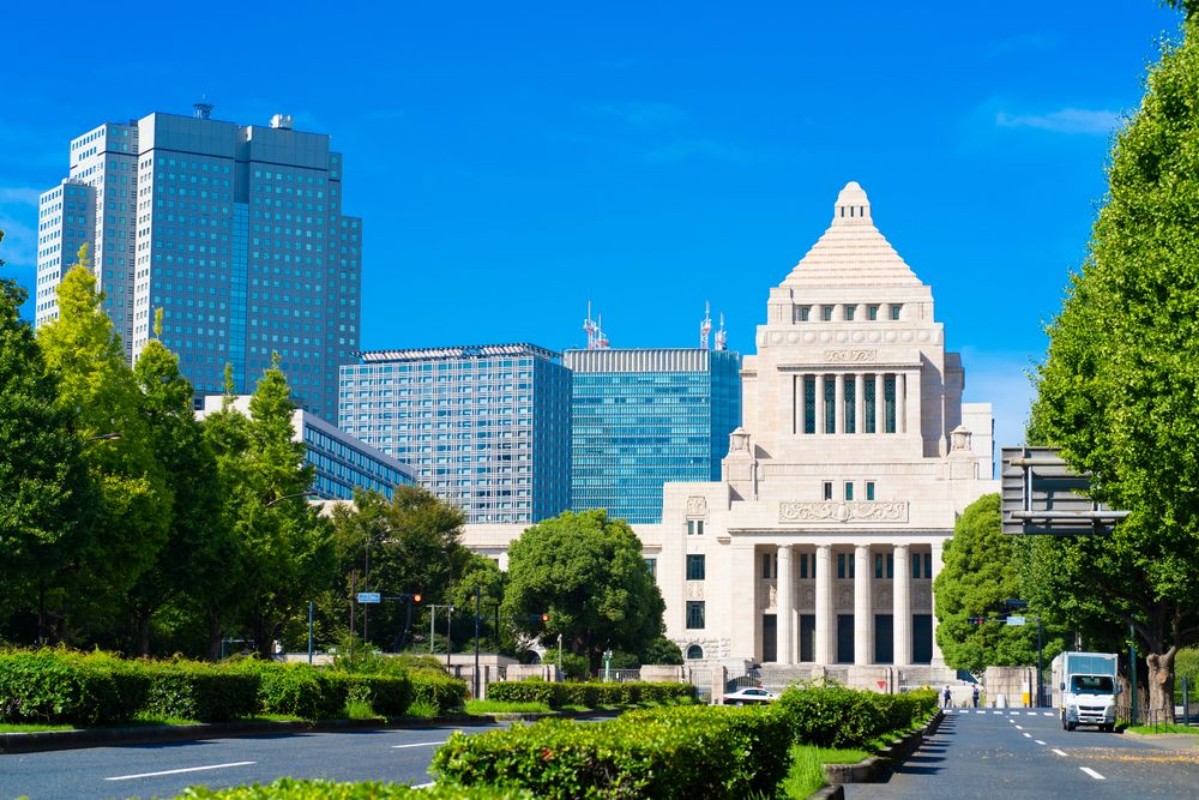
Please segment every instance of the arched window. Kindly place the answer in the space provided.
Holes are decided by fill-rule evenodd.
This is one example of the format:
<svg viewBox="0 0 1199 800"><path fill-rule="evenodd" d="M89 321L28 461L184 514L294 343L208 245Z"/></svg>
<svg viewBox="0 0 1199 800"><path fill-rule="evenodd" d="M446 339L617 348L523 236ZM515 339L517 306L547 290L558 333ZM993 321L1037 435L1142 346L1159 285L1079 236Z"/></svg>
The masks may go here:
<svg viewBox="0 0 1199 800"><path fill-rule="evenodd" d="M686 658L690 660L698 660L704 658L703 650L701 646L697 645L692 645L688 647L686 654Z"/></svg>

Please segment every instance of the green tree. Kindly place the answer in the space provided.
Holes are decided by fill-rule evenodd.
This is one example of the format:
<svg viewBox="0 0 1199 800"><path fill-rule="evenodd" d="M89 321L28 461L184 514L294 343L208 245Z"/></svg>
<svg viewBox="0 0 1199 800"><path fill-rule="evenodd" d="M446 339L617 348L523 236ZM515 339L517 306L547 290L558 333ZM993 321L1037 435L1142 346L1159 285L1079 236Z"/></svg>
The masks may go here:
<svg viewBox="0 0 1199 800"><path fill-rule="evenodd" d="M663 633L664 601L641 555L641 543L626 522L609 519L603 510L566 513L528 528L509 548L509 581L502 607L502 615L518 620L518 628L527 635L538 637L545 647L555 644L560 633L571 652L587 656L593 669L598 667L602 650L609 649L639 653ZM535 617L547 613L550 619L543 624Z"/></svg>
<svg viewBox="0 0 1199 800"><path fill-rule="evenodd" d="M346 599L340 607L348 611L358 591L376 591L388 597L420 592L424 603L446 603L452 587L474 573L473 556L459 544L465 518L461 510L439 499L428 491L416 486L397 486L389 500L376 491L355 491L353 505L338 505L332 514L338 553L338 597ZM398 645L408 622L408 610L403 604L385 603L371 608L357 606L355 625L360 635L365 627L369 643L384 649L391 649ZM473 593L475 582L470 582L469 591Z"/></svg>
<svg viewBox="0 0 1199 800"><path fill-rule="evenodd" d="M45 371L42 355L30 326L19 318L19 310L27 295L11 278L0 280L0 612L10 613L28 603L28 597L40 597L48 583L64 564L75 560L93 499L90 481L81 455L85 444L74 431L75 413L58 402L58 381ZM39 635L46 633L39 603Z"/></svg>
<svg viewBox="0 0 1199 800"><path fill-rule="evenodd" d="M276 353L251 398L244 471L241 486L234 489L240 496L239 516L235 525L240 544L248 626L260 655L269 656L274 642L280 637L288 618L306 608L308 601L331 584L334 575L335 559L331 524L304 501L314 475L312 466L306 463L304 443L294 441L293 414L295 408Z"/></svg>
<svg viewBox="0 0 1199 800"><path fill-rule="evenodd" d="M1094 498L1132 513L1111 536L1049 541L1034 546L1040 561L1051 559L1053 574L1041 575L1046 600L1083 623L1101 618L1115 637L1131 625L1146 657L1151 709L1161 718L1173 718L1173 662L1178 648L1194 642L1199 630L1199 405L1199 230L1199 44L1199 21L1188 10L1181 43L1166 46L1160 63L1150 70L1143 104L1116 138L1109 171L1109 191L1094 227L1089 252L1080 272L1072 278L1061 312L1049 327L1050 343L1046 361L1038 370L1037 396L1030 425L1029 440L1058 445L1073 468L1091 473Z"/></svg>
<svg viewBox="0 0 1199 800"><path fill-rule="evenodd" d="M157 552L154 565L141 576L129 592L128 599L135 626L135 651L142 656L149 655L152 621L156 613L191 586L217 580L222 568L220 530L221 489L215 459L192 408L193 387L180 373L178 358L159 341L162 329L162 313L159 309L155 325L155 337L141 350L134 372L141 393L141 412L147 422L153 451L162 465L171 493L170 521L166 543Z"/></svg>
<svg viewBox="0 0 1199 800"><path fill-rule="evenodd" d="M987 666L1011 666L1037 663L1036 625L1008 626L1003 621L1011 612L1004 602L1010 599L1023 599L1020 576L1013 540L1001 533L1000 499L998 494L989 494L980 498L966 508L956 523L953 537L944 544L944 565L934 583L938 624L936 636L947 665L981 675ZM1015 613L1031 616L1038 613L1034 606ZM984 624L974 624L971 619L987 618ZM1043 644L1048 644L1047 631L1043 635Z"/></svg>
<svg viewBox="0 0 1199 800"><path fill-rule="evenodd" d="M140 413L141 394L125 358L123 347L101 305L102 295L97 292L85 245L80 251L78 264L71 268L58 286L59 318L43 325L37 332L48 372L59 384L58 408L74 417L85 443L84 456L99 493L99 504L81 551L56 573L54 601L60 622L70 613L78 625L88 625L92 630L111 629L120 610L121 599L154 562L167 537L172 496L150 441L149 425ZM54 638L65 639L71 631L55 626Z"/></svg>

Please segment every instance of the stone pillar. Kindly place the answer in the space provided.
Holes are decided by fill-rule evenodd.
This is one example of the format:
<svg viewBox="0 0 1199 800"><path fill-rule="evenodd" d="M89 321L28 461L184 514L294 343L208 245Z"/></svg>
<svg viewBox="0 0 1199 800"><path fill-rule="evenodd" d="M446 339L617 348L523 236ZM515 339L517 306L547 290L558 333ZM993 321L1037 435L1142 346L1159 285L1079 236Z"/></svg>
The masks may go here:
<svg viewBox="0 0 1199 800"><path fill-rule="evenodd" d="M871 554L869 545L857 545L855 549L854 608L854 665L867 665L873 663L872 642L871 632L873 627L872 600L872 574L870 560Z"/></svg>
<svg viewBox="0 0 1199 800"><path fill-rule="evenodd" d="M911 665L912 651L910 580L909 545L899 544L894 547L893 608L894 657L894 665L899 666Z"/></svg>
<svg viewBox="0 0 1199 800"><path fill-rule="evenodd" d="M761 658L760 636L762 615L765 603L760 601L759 594L765 582L760 580L757 553L753 544L739 544L721 548L719 558L728 560L728 584L729 588L728 607L730 615L729 633L731 652L741 654L756 654L756 658ZM716 616L713 610L707 614L709 621Z"/></svg>
<svg viewBox="0 0 1199 800"><path fill-rule="evenodd" d="M779 664L790 665L795 663L794 646L796 639L794 628L794 576L792 555L793 551L792 545L779 545L778 550L778 572L776 597L777 631L777 659Z"/></svg>
<svg viewBox="0 0 1199 800"><path fill-rule="evenodd" d="M875 373L874 377L875 387L875 429L876 433L881 434L886 432L885 423L886 416L885 411L886 406L885 399L885 375L882 373Z"/></svg>
<svg viewBox="0 0 1199 800"><path fill-rule="evenodd" d="M938 623L935 611L936 605L936 596L933 592L931 606L932 620L931 624L932 630L932 666L944 666L944 660L943 655L937 643L936 634ZM941 571L943 554L943 542L934 542L931 547L932 568L931 573L933 582Z"/></svg>
<svg viewBox="0 0 1199 800"><path fill-rule="evenodd" d="M825 666L834 663L833 638L836 628L836 619L833 592L833 562L831 545L821 544L816 547L815 645L815 660L817 664Z"/></svg>
<svg viewBox="0 0 1199 800"><path fill-rule="evenodd" d="M835 389L834 409L835 419L835 430L838 434L846 432L846 423L844 411L844 387L845 375L834 375Z"/></svg>
<svg viewBox="0 0 1199 800"><path fill-rule="evenodd" d="M895 403L896 403L896 432L902 434L907 432L907 418L906 375L902 372L898 372L896 376Z"/></svg>
<svg viewBox="0 0 1199 800"><path fill-rule="evenodd" d="M865 377L863 373L859 373L854 376L855 386L855 429L856 433L864 433L866 429L865 416Z"/></svg>
<svg viewBox="0 0 1199 800"><path fill-rule="evenodd" d="M804 421L805 417L804 400L804 375L800 374L793 376L793 405L794 419L793 423L795 433L801 436L804 432Z"/></svg>

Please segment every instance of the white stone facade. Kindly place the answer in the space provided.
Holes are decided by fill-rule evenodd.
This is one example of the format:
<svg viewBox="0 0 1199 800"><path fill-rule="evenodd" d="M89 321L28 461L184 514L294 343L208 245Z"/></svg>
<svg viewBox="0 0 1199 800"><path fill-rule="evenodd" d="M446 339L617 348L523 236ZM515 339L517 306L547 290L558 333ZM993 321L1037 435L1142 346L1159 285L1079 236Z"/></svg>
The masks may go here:
<svg viewBox="0 0 1199 800"><path fill-rule="evenodd" d="M667 634L690 656L713 660L743 660L784 665L939 665L931 584L958 513L981 495L998 489L991 475L992 426L990 404L962 404L964 374L959 355L945 352L942 325L934 320L932 295L873 225L868 197L852 182L838 196L831 227L769 297L767 322L756 331L757 354L745 357L743 369L743 426L732 434L720 482L665 485L662 524L636 526L666 601Z"/></svg>

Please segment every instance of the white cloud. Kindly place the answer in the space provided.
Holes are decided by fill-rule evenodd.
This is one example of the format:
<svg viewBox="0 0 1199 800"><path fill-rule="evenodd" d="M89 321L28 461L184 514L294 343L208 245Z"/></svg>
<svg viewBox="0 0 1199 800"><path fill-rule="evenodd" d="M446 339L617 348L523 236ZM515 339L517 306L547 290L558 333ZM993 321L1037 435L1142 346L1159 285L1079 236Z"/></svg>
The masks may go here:
<svg viewBox="0 0 1199 800"><path fill-rule="evenodd" d="M1107 136L1119 127L1123 118L1121 112L1103 109L1097 110L1074 108L1066 108L1043 114L1016 114L1003 111L996 112L994 123L1000 127L1013 128L1032 128L1056 133Z"/></svg>

